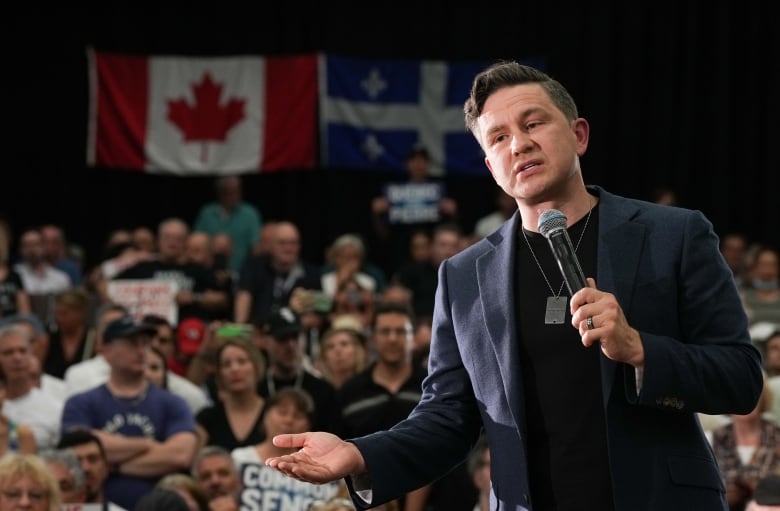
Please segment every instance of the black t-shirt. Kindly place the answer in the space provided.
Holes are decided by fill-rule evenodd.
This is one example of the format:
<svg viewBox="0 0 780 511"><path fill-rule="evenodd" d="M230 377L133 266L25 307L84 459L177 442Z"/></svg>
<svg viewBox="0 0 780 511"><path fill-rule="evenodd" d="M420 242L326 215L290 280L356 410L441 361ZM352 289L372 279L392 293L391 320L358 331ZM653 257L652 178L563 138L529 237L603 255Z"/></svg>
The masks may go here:
<svg viewBox="0 0 780 511"><path fill-rule="evenodd" d="M523 380L526 421L529 476L533 508L559 511L587 509L609 510L613 507L601 382L600 351L597 345L587 348L582 345L578 331L572 327L568 301L565 320L560 324L545 324L547 297L557 294L562 287L561 296L570 297L547 240L541 234L517 232L517 248L515 265L517 330L520 347L520 363ZM587 223L577 254L585 276L597 278L596 269L598 210L597 205ZM586 224L587 215L567 230L575 247Z"/></svg>

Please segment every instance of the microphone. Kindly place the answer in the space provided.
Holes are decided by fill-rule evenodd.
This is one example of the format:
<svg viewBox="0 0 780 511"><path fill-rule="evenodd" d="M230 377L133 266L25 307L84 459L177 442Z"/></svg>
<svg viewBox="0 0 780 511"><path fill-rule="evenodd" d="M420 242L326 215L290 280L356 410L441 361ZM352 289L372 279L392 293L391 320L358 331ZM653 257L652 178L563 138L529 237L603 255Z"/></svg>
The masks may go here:
<svg viewBox="0 0 780 511"><path fill-rule="evenodd" d="M582 288L589 287L579 262L567 231L567 217L560 211L553 209L549 209L542 212L538 220L538 230L547 239L571 296Z"/></svg>

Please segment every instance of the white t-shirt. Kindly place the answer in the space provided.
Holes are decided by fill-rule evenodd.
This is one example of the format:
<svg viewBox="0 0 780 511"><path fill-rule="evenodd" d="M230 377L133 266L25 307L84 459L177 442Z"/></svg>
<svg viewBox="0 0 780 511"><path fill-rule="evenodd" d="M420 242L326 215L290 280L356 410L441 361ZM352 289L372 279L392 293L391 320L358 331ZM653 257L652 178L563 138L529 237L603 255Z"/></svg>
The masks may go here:
<svg viewBox="0 0 780 511"><path fill-rule="evenodd" d="M26 395L13 399L6 399L3 404L2 412L11 420L19 424L27 425L32 431L39 451L49 448L55 448L60 436L60 432L63 403L57 400L37 387L33 387Z"/></svg>

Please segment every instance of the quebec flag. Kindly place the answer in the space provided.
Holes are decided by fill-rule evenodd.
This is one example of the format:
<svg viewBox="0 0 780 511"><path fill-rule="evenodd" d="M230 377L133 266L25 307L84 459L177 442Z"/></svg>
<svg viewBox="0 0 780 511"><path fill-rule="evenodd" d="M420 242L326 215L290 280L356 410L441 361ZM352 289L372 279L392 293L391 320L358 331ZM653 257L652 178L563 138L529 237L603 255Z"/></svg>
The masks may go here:
<svg viewBox="0 0 780 511"><path fill-rule="evenodd" d="M468 96L474 76L490 64L483 61L433 61L365 59L320 54L320 94L321 163L328 167L386 171L404 171L404 158L415 145L423 145L431 155L431 175L457 174L488 175L481 149L464 124L463 105Z"/></svg>

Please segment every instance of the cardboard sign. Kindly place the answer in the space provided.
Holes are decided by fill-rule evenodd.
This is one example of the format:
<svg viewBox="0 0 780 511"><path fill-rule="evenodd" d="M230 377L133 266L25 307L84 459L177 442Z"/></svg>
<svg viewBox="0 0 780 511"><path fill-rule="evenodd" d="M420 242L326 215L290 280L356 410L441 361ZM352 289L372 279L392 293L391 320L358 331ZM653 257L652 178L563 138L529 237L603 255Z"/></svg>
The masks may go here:
<svg viewBox="0 0 780 511"><path fill-rule="evenodd" d="M175 281L167 280L144 279L134 280L121 280L113 280L108 283L107 292L111 300L126 307L134 318L139 319L145 315L152 314L166 318L171 325L177 324L178 307L176 301L176 295L178 291L178 286Z"/></svg>

